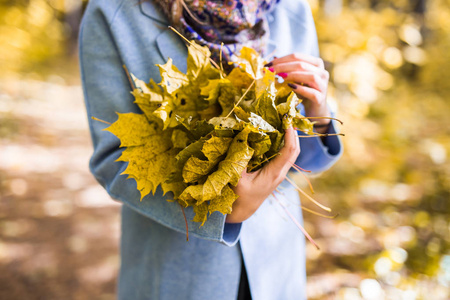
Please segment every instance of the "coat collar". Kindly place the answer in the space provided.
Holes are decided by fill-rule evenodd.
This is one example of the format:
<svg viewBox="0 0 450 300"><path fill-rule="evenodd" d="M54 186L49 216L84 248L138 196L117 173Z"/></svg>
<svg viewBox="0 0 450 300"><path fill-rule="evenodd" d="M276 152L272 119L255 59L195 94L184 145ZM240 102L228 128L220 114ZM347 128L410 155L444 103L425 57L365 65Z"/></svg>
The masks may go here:
<svg viewBox="0 0 450 300"><path fill-rule="evenodd" d="M163 29L161 33L156 37L156 42L159 53L165 62L170 57L172 58L174 63L181 71L185 71L187 65L186 60L187 48L183 41L174 33L166 27L170 24L167 19L155 2L151 0L139 0L140 9L141 13L154 21L158 22L159 27Z"/></svg>
<svg viewBox="0 0 450 300"><path fill-rule="evenodd" d="M163 25L168 26L169 24L166 17L164 15L161 10L154 1L150 0L139 0L139 4L141 12L141 13L157 22L161 23Z"/></svg>

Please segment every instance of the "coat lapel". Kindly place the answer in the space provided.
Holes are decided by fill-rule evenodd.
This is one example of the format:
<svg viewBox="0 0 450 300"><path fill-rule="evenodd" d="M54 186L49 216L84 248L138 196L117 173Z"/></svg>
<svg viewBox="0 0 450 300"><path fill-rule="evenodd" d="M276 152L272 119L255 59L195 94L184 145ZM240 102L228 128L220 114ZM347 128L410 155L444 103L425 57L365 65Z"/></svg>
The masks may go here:
<svg viewBox="0 0 450 300"><path fill-rule="evenodd" d="M141 12L143 14L164 26L168 26L169 24L166 18L162 12L160 8L158 8L156 4L152 1L146 0L138 0Z"/></svg>
<svg viewBox="0 0 450 300"><path fill-rule="evenodd" d="M173 61L174 65L182 72L185 72L187 68L187 64L186 60L187 54L187 48L182 39L177 36L173 31L166 27L170 24L162 12L156 5L153 1L141 1L139 2L141 13L151 19L159 23L164 30L156 37L156 42L159 53L165 62L170 57Z"/></svg>
<svg viewBox="0 0 450 300"><path fill-rule="evenodd" d="M160 33L156 39L157 46L161 56L166 62L169 57L173 59L173 64L182 72L186 72L187 68L187 47L184 43L182 39L176 35L173 31L169 29L165 29L162 33Z"/></svg>

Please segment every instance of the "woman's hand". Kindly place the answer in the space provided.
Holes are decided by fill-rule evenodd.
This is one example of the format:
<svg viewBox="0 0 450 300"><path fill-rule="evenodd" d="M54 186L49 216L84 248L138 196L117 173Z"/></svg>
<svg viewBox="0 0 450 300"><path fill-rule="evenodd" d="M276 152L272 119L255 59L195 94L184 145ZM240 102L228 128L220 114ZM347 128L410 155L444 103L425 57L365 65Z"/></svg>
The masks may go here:
<svg viewBox="0 0 450 300"><path fill-rule="evenodd" d="M305 109L306 116L311 117L331 117L326 100L329 77L329 73L325 70L323 60L319 58L304 54L295 53L280 58L276 58L266 66L271 68L278 75L286 80L298 97L304 100L303 102ZM327 124L330 122L327 118L314 120L316 124ZM328 128L320 128L325 132Z"/></svg>
<svg viewBox="0 0 450 300"><path fill-rule="evenodd" d="M235 193L239 196L233 205L232 213L227 215L226 222L231 223L239 223L249 218L259 207L263 202L277 187L284 179L289 170L295 162L300 152L299 138L296 130L290 128L285 131L284 144L283 148L280 150L280 154L272 160L265 166L259 170L251 173L243 172L242 176L237 185L234 189Z"/></svg>

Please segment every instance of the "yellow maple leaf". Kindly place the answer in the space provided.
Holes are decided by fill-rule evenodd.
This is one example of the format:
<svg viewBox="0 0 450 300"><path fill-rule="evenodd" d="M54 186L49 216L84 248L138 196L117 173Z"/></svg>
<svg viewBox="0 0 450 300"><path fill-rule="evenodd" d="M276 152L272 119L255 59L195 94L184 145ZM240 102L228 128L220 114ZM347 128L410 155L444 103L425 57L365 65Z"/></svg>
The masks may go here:
<svg viewBox="0 0 450 300"><path fill-rule="evenodd" d="M188 77L183 73L179 71L177 67L173 65L173 61L170 57L165 65L157 65L159 68L162 80L160 84L167 93L171 95L177 90L183 86L187 85L189 82Z"/></svg>
<svg viewBox="0 0 450 300"><path fill-rule="evenodd" d="M127 113L125 114L118 114L118 120L105 130L109 131L119 138L121 142L121 147L127 147L116 161L121 161L128 162L128 166L122 174L127 174L129 178L135 179L137 183L137 188L141 194L141 199L151 192L155 193L157 186L166 181L175 170L176 161L174 151L169 151L172 147L171 134L160 131L154 124L150 123L144 114Z"/></svg>

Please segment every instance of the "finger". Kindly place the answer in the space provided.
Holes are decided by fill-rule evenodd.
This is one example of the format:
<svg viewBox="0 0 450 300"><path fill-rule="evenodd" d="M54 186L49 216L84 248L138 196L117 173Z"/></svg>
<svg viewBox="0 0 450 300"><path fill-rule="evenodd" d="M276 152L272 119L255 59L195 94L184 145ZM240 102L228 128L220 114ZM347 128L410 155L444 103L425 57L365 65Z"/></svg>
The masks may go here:
<svg viewBox="0 0 450 300"><path fill-rule="evenodd" d="M299 53L294 53L289 55L275 59L272 61L272 65L276 65L282 63L290 62L295 61L303 61L311 64L322 69L324 68L324 63L322 59L318 57L312 56L307 54Z"/></svg>
<svg viewBox="0 0 450 300"><path fill-rule="evenodd" d="M305 98L318 104L322 104L324 98L321 92L316 89L309 87L290 83L288 84L292 89L299 97L300 98Z"/></svg>
<svg viewBox="0 0 450 300"><path fill-rule="evenodd" d="M299 85L306 85L321 92L322 92L326 91L328 82L321 74L314 73L308 72L290 72L292 73L287 73L285 77L284 76L284 80L288 82L292 82Z"/></svg>
<svg viewBox="0 0 450 300"><path fill-rule="evenodd" d="M269 162L262 170L261 175L267 177L268 182L273 182L277 185L284 179L287 173L295 162L300 152L299 140L297 131L292 128L288 128L285 132L284 143L285 141L283 148L279 151L280 155L279 155Z"/></svg>
<svg viewBox="0 0 450 300"><path fill-rule="evenodd" d="M289 61L291 62L282 63L274 65L270 68L276 73L288 73L298 71L307 71L313 73L320 73L324 70L316 66L307 62L301 61Z"/></svg>

